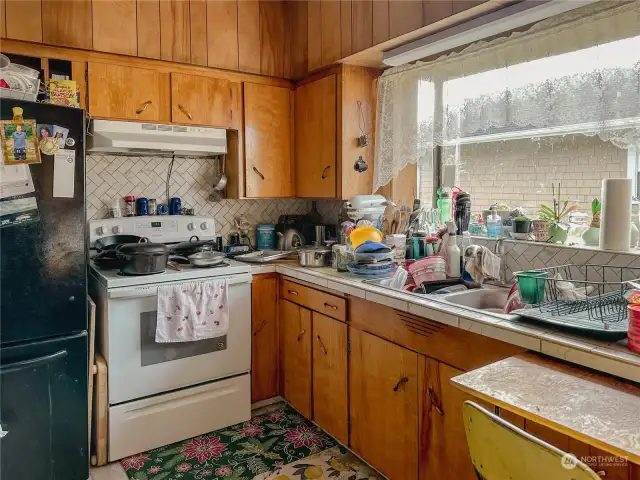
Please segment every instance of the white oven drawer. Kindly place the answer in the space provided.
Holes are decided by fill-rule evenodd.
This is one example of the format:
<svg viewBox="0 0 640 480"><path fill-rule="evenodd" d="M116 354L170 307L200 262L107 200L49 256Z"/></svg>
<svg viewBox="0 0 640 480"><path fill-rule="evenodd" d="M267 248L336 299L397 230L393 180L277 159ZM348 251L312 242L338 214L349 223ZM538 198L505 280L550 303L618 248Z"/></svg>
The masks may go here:
<svg viewBox="0 0 640 480"><path fill-rule="evenodd" d="M125 457L206 433L238 423L248 421L251 415L250 394L250 375L246 375L217 381L208 384L115 406L109 408L109 461L114 461Z"/></svg>

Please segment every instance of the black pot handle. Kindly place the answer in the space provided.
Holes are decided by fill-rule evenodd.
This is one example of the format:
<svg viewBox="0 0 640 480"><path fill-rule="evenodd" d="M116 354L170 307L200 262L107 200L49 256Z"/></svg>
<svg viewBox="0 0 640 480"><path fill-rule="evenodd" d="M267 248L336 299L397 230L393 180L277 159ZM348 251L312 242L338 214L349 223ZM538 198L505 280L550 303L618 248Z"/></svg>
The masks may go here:
<svg viewBox="0 0 640 480"><path fill-rule="evenodd" d="M194 243L199 241L199 237L196 235L194 235L190 237L189 242L190 243Z"/></svg>

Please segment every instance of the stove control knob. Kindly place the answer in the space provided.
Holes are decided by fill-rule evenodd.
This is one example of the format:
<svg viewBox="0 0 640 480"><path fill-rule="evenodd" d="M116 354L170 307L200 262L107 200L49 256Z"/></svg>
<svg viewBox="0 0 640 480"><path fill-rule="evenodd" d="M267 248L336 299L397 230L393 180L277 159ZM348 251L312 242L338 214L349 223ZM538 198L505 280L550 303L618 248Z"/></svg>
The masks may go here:
<svg viewBox="0 0 640 480"><path fill-rule="evenodd" d="M188 230L192 231L196 228L194 223L192 222L190 222L187 226Z"/></svg>
<svg viewBox="0 0 640 480"><path fill-rule="evenodd" d="M100 236L105 234L105 227L103 226L98 226L96 229L96 230L97 235L101 235Z"/></svg>
<svg viewBox="0 0 640 480"><path fill-rule="evenodd" d="M202 230L207 230L209 227L208 223L206 222L202 222L200 226Z"/></svg>
<svg viewBox="0 0 640 480"><path fill-rule="evenodd" d="M119 234L123 231L122 230L121 226L117 225L113 227L112 228L112 232L115 234Z"/></svg>

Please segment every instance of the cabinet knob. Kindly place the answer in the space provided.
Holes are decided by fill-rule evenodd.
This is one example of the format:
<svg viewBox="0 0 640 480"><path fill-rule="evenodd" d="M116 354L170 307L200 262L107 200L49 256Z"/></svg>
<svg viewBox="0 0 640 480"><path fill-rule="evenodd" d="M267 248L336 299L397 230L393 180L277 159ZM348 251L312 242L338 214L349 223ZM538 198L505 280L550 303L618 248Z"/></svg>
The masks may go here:
<svg viewBox="0 0 640 480"><path fill-rule="evenodd" d="M321 178L324 179L326 179L326 176L328 171L331 167L330 166L326 166L323 170Z"/></svg>
<svg viewBox="0 0 640 480"><path fill-rule="evenodd" d="M324 307L327 308L333 309L334 310L338 310L338 307L334 305L328 303L324 303Z"/></svg>
<svg viewBox="0 0 640 480"><path fill-rule="evenodd" d="M75 301L75 296L70 296L69 299L70 303L71 302Z"/></svg>
<svg viewBox="0 0 640 480"><path fill-rule="evenodd" d="M288 290L288 293L291 295L297 296L299 295L298 292L292 290Z"/></svg>
<svg viewBox="0 0 640 480"><path fill-rule="evenodd" d="M299 343L302 339L302 337L306 332L307 331L303 329L298 335L297 338L297 340Z"/></svg>
<svg viewBox="0 0 640 480"><path fill-rule="evenodd" d="M435 393L434 393L432 388L430 386L428 389L429 399L430 405L434 407L434 408L440 416L444 416L444 412L438 404L435 398Z"/></svg>
<svg viewBox="0 0 640 480"><path fill-rule="evenodd" d="M263 320L257 329L254 331L253 335L255 336L259 334L262 330L266 324L268 322L265 320Z"/></svg>
<svg viewBox="0 0 640 480"><path fill-rule="evenodd" d="M152 101L148 100L149 101L145 101L142 105L141 108L136 110L136 113L139 114L143 113L147 108L148 106L152 104Z"/></svg>

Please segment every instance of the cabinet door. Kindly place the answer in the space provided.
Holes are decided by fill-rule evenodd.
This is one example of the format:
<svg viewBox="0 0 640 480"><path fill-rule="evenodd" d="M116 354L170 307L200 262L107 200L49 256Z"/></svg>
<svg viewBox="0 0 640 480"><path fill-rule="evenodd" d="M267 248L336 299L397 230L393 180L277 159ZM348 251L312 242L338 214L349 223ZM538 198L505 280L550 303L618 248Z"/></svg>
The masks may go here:
<svg viewBox="0 0 640 480"><path fill-rule="evenodd" d="M233 116L232 110L233 98L232 83L224 79L201 76L171 73L171 93L172 121L177 123L196 124L220 127L231 127Z"/></svg>
<svg viewBox="0 0 640 480"><path fill-rule="evenodd" d="M311 311L284 300L280 301L280 354L281 376L281 395L297 410L307 418L311 418L311 392L312 386L311 341L312 335L311 326Z"/></svg>
<svg viewBox="0 0 640 480"><path fill-rule="evenodd" d="M313 420L344 445L348 443L347 380L347 327L345 323L339 321L313 311L313 389Z"/></svg>
<svg viewBox="0 0 640 480"><path fill-rule="evenodd" d="M136 0L111 0L110 2L96 1L92 2L93 36L93 50L136 56L138 53L137 24L137 5Z"/></svg>
<svg viewBox="0 0 640 480"><path fill-rule="evenodd" d="M351 438L351 447L359 455L391 480L408 480L417 479L418 471L418 380L417 369L418 357L416 353L350 327L349 331L351 346L349 361L349 379ZM445 475L438 478L456 478Z"/></svg>
<svg viewBox="0 0 640 480"><path fill-rule="evenodd" d="M253 277L252 286L252 403L277 396L277 372L278 350L277 315L277 277L273 275L259 275Z"/></svg>
<svg viewBox="0 0 640 480"><path fill-rule="evenodd" d="M101 63L89 62L88 67L89 110L93 117L101 117L121 119L160 121L161 88L161 74L155 70Z"/></svg>
<svg viewBox="0 0 640 480"><path fill-rule="evenodd" d="M336 170L337 166L336 155L336 137L337 133L336 74L328 76L296 88L295 97L295 191L297 197L326 198L334 198L336 194Z"/></svg>
<svg viewBox="0 0 640 480"><path fill-rule="evenodd" d="M245 156L246 196L255 198L292 197L292 189L291 166L291 93L290 89L264 85L245 83L244 88Z"/></svg>
<svg viewBox="0 0 640 480"><path fill-rule="evenodd" d="M458 480L475 480L476 476L468 450L462 412L464 401L471 400L488 408L491 407L462 392L451 385L450 378L462 374L463 371L420 355L419 366L421 390L420 455L420 479L454 478Z"/></svg>

